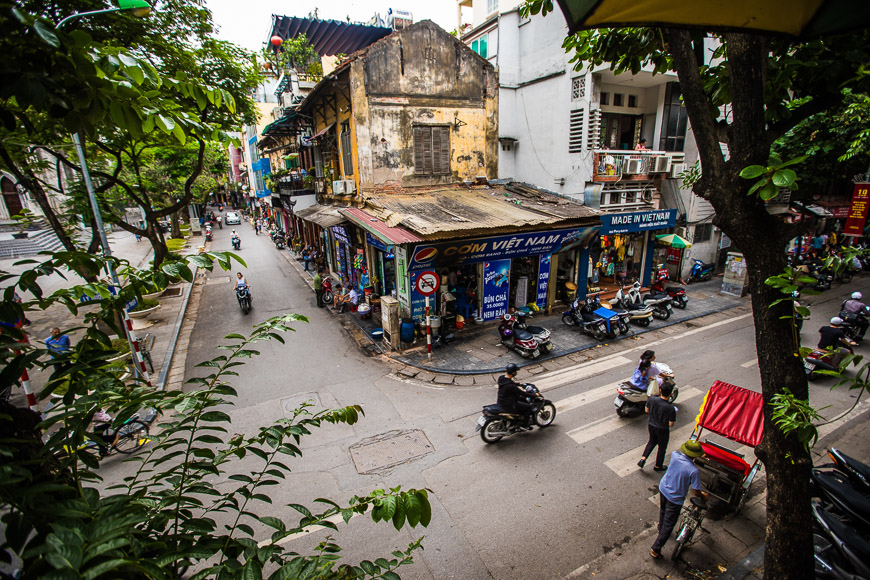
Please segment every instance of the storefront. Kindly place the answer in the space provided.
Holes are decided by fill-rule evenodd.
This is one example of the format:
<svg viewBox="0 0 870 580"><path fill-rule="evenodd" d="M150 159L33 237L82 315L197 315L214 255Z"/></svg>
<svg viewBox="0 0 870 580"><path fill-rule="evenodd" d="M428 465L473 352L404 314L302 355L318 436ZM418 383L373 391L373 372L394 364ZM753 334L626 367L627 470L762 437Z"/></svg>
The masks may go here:
<svg viewBox="0 0 870 580"><path fill-rule="evenodd" d="M655 238L653 232L674 227L677 213L676 209L619 214L606 214L601 216L602 222L598 237L591 242L587 251L581 253L581 265L585 271L586 292L601 292L614 291L622 285L638 279L643 286L650 286L653 273L657 267L665 268L674 257L668 254L669 248L655 244Z"/></svg>
<svg viewBox="0 0 870 580"><path fill-rule="evenodd" d="M570 255L575 254L577 248L585 246L598 229L597 224L593 226L575 227L418 245L410 252L408 282L403 292L400 284L399 301L416 318L422 317L425 299L414 290L416 279L423 271L435 271L442 279L440 293L452 293L453 299L436 301L436 309L446 302L456 303L450 306L466 318L477 317L487 320L497 319L511 309L533 304L545 309L555 298L555 289L550 281L553 254L561 252Z"/></svg>

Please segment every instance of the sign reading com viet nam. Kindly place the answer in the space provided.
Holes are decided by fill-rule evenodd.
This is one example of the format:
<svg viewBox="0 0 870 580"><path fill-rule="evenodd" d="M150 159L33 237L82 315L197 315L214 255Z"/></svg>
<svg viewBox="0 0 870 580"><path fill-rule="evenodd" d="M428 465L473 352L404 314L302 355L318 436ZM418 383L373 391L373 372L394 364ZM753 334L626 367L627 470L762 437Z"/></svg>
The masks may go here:
<svg viewBox="0 0 870 580"><path fill-rule="evenodd" d="M409 267L415 271L440 265L455 265L481 262L494 259L500 259L556 253L566 246L578 241L585 242L596 231L596 227L544 231L466 240L457 240L443 243L419 245L414 249Z"/></svg>
<svg viewBox="0 0 870 580"><path fill-rule="evenodd" d="M868 203L870 203L870 183L856 183L846 222L842 235L853 236L862 236L868 213Z"/></svg>
<svg viewBox="0 0 870 580"><path fill-rule="evenodd" d="M622 214L601 215L602 225L599 233L604 235L630 233L674 227L677 212L676 208L669 210L663 210Z"/></svg>

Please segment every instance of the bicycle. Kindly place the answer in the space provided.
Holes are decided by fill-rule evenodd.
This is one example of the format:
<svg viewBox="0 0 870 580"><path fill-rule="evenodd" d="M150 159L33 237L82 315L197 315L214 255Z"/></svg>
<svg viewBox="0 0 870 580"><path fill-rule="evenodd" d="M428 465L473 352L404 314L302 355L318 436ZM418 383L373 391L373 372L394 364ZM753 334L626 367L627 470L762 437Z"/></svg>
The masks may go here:
<svg viewBox="0 0 870 580"><path fill-rule="evenodd" d="M697 497L693 496L690 500L691 505L683 508L677 528L678 531L675 538L676 545L673 550L671 557L673 561L677 560L679 555L687 544L691 542L696 532L701 526L708 507L707 503L703 500Z"/></svg>
<svg viewBox="0 0 870 580"><path fill-rule="evenodd" d="M78 449L97 447L101 458L110 455L114 451L127 455L132 453L148 442L149 428L147 424L139 420L139 415L135 414L124 422L117 430L112 431L110 422L101 423L95 426L94 432L101 440L86 440ZM69 454L70 448L64 447L65 451Z"/></svg>

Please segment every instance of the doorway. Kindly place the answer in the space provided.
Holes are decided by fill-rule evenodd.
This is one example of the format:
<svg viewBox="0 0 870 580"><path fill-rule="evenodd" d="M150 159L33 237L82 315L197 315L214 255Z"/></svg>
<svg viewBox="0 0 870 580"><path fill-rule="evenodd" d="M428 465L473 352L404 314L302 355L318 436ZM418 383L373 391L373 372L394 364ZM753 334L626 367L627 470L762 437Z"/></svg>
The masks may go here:
<svg viewBox="0 0 870 580"><path fill-rule="evenodd" d="M20 196L15 187L14 183L6 177L3 177L0 181L0 188L2 191L3 199L10 218L21 213L23 207Z"/></svg>

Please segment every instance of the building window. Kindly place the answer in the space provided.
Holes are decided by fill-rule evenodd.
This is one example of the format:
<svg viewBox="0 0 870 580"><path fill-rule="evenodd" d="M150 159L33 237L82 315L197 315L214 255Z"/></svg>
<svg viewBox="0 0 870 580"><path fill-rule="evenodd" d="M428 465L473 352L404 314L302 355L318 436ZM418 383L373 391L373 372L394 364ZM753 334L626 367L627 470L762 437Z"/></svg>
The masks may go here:
<svg viewBox="0 0 870 580"><path fill-rule="evenodd" d="M635 95L628 95L628 107L631 108L637 108L637 96Z"/></svg>
<svg viewBox="0 0 870 580"><path fill-rule="evenodd" d="M615 93L613 96L613 106L616 107L622 107L623 105L623 99L624 95L619 93Z"/></svg>
<svg viewBox="0 0 870 580"><path fill-rule="evenodd" d="M487 15L491 14L496 11L498 10L498 0L487 0Z"/></svg>
<svg viewBox="0 0 870 580"><path fill-rule="evenodd" d="M582 152L584 127L583 129L585 110L583 109L579 109L570 112L569 129L569 142L568 147L569 153L578 153Z"/></svg>
<svg viewBox="0 0 870 580"><path fill-rule="evenodd" d="M483 58L487 58L487 46L488 34L485 34L479 38L473 41L471 45L472 50L478 54Z"/></svg>
<svg viewBox="0 0 870 580"><path fill-rule="evenodd" d="M663 108L663 119L662 132L659 149L665 151L683 151L688 121L687 111L681 100L681 92L678 82L668 83L666 89L665 102Z"/></svg>
<svg viewBox="0 0 870 580"><path fill-rule="evenodd" d="M340 142L342 158L342 165L344 176L353 176L353 158L351 142L351 138L349 122L346 121L341 124L341 129Z"/></svg>
<svg viewBox="0 0 870 580"><path fill-rule="evenodd" d="M699 224L695 225L693 239L693 243L698 243L703 242L710 241L712 237L712 229L713 225L710 223L703 224Z"/></svg>
<svg viewBox="0 0 870 580"><path fill-rule="evenodd" d="M601 92L600 97L600 105L604 106L608 106L609 104L609 93L607 92Z"/></svg>
<svg viewBox="0 0 870 580"><path fill-rule="evenodd" d="M449 126L414 126L413 131L415 175L437 175L450 173L450 155Z"/></svg>
<svg viewBox="0 0 870 580"><path fill-rule="evenodd" d="M585 98L585 84L586 80L585 77L577 77L572 80L572 100L577 100Z"/></svg>

